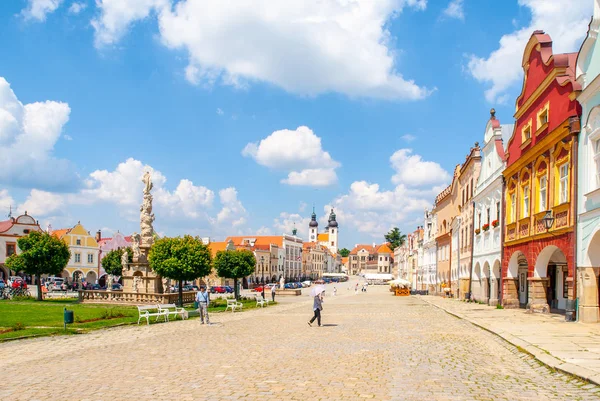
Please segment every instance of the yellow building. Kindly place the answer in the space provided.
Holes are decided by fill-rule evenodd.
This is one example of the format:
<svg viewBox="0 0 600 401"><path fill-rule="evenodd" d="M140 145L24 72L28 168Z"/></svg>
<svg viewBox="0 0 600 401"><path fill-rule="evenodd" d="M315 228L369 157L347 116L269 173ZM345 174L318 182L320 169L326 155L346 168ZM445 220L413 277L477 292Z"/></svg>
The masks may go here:
<svg viewBox="0 0 600 401"><path fill-rule="evenodd" d="M94 237L78 222L73 228L67 229L53 230L51 234L62 240L68 245L71 252L71 257L66 267L63 271L62 276L76 282L85 281L91 284L97 284L99 268L99 256L100 248Z"/></svg>

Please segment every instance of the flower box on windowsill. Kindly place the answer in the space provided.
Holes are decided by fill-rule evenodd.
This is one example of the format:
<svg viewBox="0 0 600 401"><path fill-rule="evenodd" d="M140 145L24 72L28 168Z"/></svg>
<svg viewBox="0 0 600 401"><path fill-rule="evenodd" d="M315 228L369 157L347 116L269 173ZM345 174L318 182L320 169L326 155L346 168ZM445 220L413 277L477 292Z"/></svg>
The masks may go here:
<svg viewBox="0 0 600 401"><path fill-rule="evenodd" d="M476 230L475 228L475 234L478 235L479 235L481 231L478 227Z"/></svg>
<svg viewBox="0 0 600 401"><path fill-rule="evenodd" d="M490 227L490 225L489 224L485 224L482 226L482 230L484 231L488 231Z"/></svg>
<svg viewBox="0 0 600 401"><path fill-rule="evenodd" d="M497 220L493 220L495 221L491 221L493 222L491 223L494 228L498 227L499 225L499 221Z"/></svg>

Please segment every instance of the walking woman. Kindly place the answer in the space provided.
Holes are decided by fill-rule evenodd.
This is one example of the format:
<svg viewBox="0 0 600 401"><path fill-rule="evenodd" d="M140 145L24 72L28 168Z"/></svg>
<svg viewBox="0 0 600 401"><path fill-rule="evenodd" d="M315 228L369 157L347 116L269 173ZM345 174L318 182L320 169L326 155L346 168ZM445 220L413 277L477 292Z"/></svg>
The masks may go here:
<svg viewBox="0 0 600 401"><path fill-rule="evenodd" d="M324 290L319 292L314 296L313 307L314 315L310 321L308 321L308 325L312 327L312 323L317 319L318 326L320 327L321 325L321 314L323 300Z"/></svg>

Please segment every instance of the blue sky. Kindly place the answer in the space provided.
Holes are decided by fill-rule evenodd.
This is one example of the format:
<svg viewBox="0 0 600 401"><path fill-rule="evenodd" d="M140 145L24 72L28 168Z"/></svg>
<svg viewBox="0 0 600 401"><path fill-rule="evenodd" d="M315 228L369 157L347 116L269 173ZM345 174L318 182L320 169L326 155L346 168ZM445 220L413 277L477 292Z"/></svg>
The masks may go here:
<svg viewBox="0 0 600 401"><path fill-rule="evenodd" d="M462 161L475 141L481 141L491 106L502 123L510 123L520 85L522 49L533 29L543 29L553 37L556 52L576 51L584 38L593 9L593 0L573 0L565 10L563 0L439 0L329 0L275 3L264 0L234 2L194 0L11 0L0 2L0 156L0 212L4 218L10 205L19 212L27 210L45 226L68 227L80 220L89 231L136 231L143 170L152 169L155 179L155 229L165 235L195 234L220 239L232 234L278 234L291 231L294 222L304 237L313 203L323 224L331 206L338 212L341 245L351 248L355 243L381 241L385 231L396 225L406 232L414 230L438 191L449 183L450 171Z"/></svg>

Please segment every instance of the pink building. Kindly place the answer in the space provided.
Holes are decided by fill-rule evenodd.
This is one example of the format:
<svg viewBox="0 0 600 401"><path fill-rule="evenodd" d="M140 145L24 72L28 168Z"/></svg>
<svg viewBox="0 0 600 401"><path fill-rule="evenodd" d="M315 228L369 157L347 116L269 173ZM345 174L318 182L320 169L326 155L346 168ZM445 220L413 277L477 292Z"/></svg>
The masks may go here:
<svg viewBox="0 0 600 401"><path fill-rule="evenodd" d="M119 232L115 233L113 237L101 238L101 231L96 232L96 240L100 248L99 259L98 257L99 269L99 284L104 285L106 277L106 272L102 266L102 259L109 251L114 250L130 247L132 243L131 240L131 236L125 236Z"/></svg>

